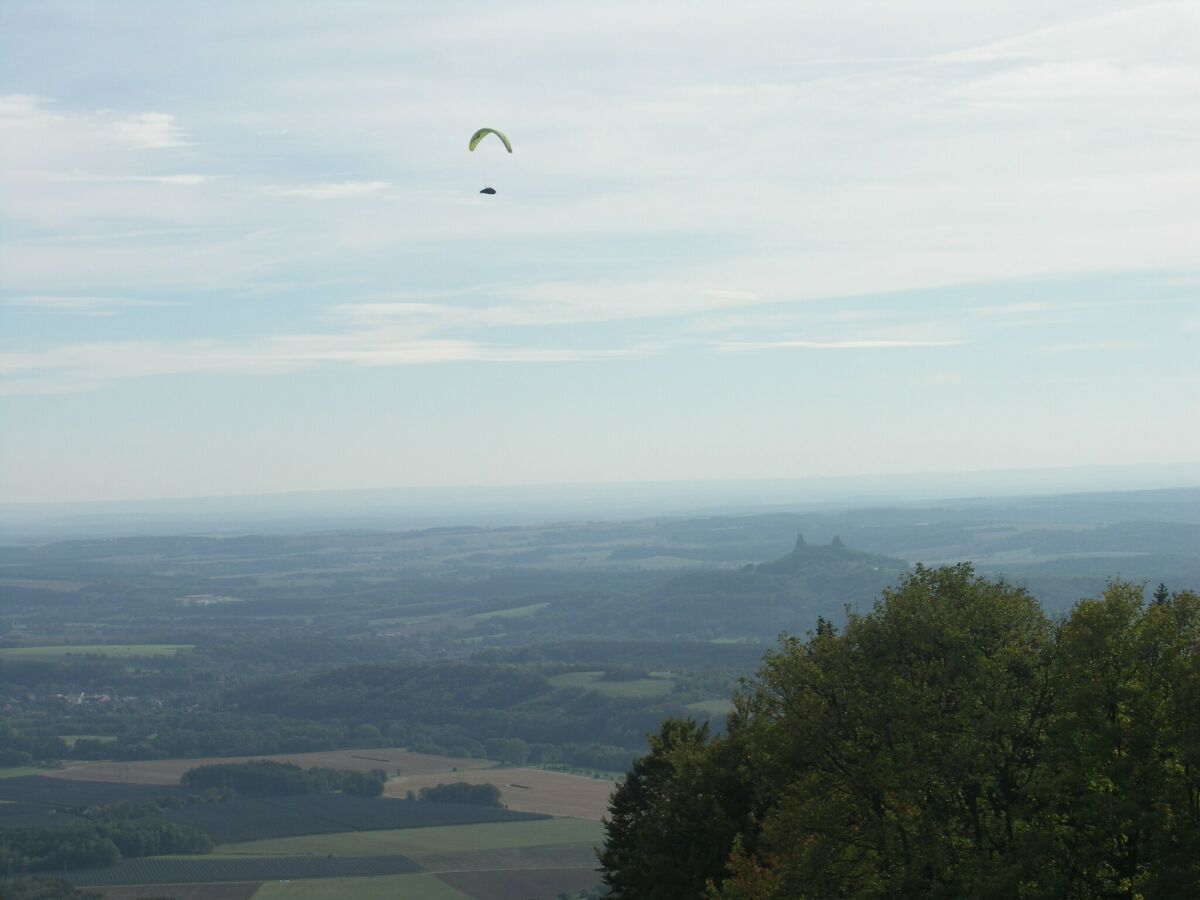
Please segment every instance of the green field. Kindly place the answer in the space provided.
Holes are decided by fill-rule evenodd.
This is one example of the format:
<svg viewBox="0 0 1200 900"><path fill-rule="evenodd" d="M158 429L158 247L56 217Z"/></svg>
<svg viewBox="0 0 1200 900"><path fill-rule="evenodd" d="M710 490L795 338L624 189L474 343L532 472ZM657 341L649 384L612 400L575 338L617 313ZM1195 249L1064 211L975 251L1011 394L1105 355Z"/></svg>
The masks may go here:
<svg viewBox="0 0 1200 900"><path fill-rule="evenodd" d="M448 886L433 875L416 874L391 876L295 880L264 883L254 894L252 900L345 900L350 897L359 900L451 900L469 900L466 895Z"/></svg>
<svg viewBox="0 0 1200 900"><path fill-rule="evenodd" d="M0 768L0 779L14 778L32 775L48 775L48 770L43 768L24 766Z"/></svg>
<svg viewBox="0 0 1200 900"><path fill-rule="evenodd" d="M263 840L218 846L213 855L315 855L363 856L470 850L482 850L586 842L600 843L604 834L600 822L569 819L554 819L520 822L479 824L358 832L342 832Z"/></svg>
<svg viewBox="0 0 1200 900"><path fill-rule="evenodd" d="M487 619L502 618L517 618L532 615L548 606L549 602L542 602L523 606L500 610L478 613L471 616L470 618L483 620Z"/></svg>
<svg viewBox="0 0 1200 900"><path fill-rule="evenodd" d="M72 655L95 655L118 658L173 656L184 650L192 649L193 645L159 644L109 644L105 645L66 645L6 648L0 649L0 659L54 659Z"/></svg>
<svg viewBox="0 0 1200 900"><path fill-rule="evenodd" d="M583 672L568 672L552 676L548 679L555 687L564 688L573 687L587 689L607 696L628 697L648 697L661 696L669 693L674 689L675 683L673 679L656 677L623 681L603 681L604 671L587 671Z"/></svg>
<svg viewBox="0 0 1200 900"><path fill-rule="evenodd" d="M727 699L711 699L688 704L686 708L693 711L704 713L711 716L722 716L727 715L734 710L733 703Z"/></svg>

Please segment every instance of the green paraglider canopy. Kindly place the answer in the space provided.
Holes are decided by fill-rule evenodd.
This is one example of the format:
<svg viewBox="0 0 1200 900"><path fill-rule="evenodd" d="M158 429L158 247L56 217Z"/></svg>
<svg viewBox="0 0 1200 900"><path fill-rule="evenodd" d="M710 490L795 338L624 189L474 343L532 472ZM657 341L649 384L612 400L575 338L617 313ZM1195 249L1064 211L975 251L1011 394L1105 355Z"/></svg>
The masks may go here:
<svg viewBox="0 0 1200 900"><path fill-rule="evenodd" d="M472 136L469 142L469 150L474 151L481 141L489 134L493 134L502 142L509 153L513 152L511 143L505 134L493 128L479 128Z"/></svg>

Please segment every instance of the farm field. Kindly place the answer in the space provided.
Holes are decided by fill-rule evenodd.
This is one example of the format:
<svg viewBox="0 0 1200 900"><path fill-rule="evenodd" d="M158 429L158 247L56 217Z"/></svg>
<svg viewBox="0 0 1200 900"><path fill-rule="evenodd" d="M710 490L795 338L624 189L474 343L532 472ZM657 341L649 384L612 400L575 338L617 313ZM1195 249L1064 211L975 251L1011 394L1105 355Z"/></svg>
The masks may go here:
<svg viewBox="0 0 1200 900"><path fill-rule="evenodd" d="M254 900L354 900L470 900L471 895L465 894L442 882L437 876L422 874L392 876L327 879L314 879L286 882L270 882L262 884L253 895Z"/></svg>
<svg viewBox="0 0 1200 900"><path fill-rule="evenodd" d="M385 830L528 820L540 818L539 814L476 805L410 801L392 798L364 798L335 793L259 798L243 798L226 802L195 805L159 814L155 819L206 831L217 843L241 843L266 839L351 831Z"/></svg>
<svg viewBox="0 0 1200 900"><path fill-rule="evenodd" d="M97 892L107 900L146 900L146 898L158 898L169 897L173 900L249 900L260 887L260 882L238 883L122 886L89 889Z"/></svg>
<svg viewBox="0 0 1200 900"><path fill-rule="evenodd" d="M233 757L183 758L142 761L103 761L72 764L60 769L42 772L63 779L167 785L177 785L181 776L190 769L201 765L244 762L253 759L263 759L293 763L303 768L324 767L360 771L383 769L394 775L398 770L402 775L494 767L496 762L483 759L422 754L399 748L370 748L307 753Z"/></svg>
<svg viewBox="0 0 1200 900"><path fill-rule="evenodd" d="M157 884L225 882L241 882L328 877L403 874L419 871L418 864L399 854L349 857L281 856L249 857L156 857L125 859L109 867L52 873L78 886Z"/></svg>
<svg viewBox="0 0 1200 900"><path fill-rule="evenodd" d="M39 659L56 659L72 655L93 655L117 658L152 657L177 655L180 651L192 649L193 644L116 644L84 645L60 645L33 647L16 647L0 649L0 659L18 660Z"/></svg>
<svg viewBox="0 0 1200 900"><path fill-rule="evenodd" d="M443 882L475 900L526 900L530 898L553 898L564 892L571 892L593 888L601 882L601 875L592 868L573 869L547 869L492 871L487 870L447 873L437 876Z"/></svg>
<svg viewBox="0 0 1200 900"><path fill-rule="evenodd" d="M482 870L508 870L594 868L596 860L593 842L572 843L480 850L466 850L431 853L414 853L407 854L426 871L436 873Z"/></svg>
<svg viewBox="0 0 1200 900"><path fill-rule="evenodd" d="M16 767L0 767L0 779L18 778L28 776L45 775L49 770L44 768L27 766L18 766Z"/></svg>
<svg viewBox="0 0 1200 900"><path fill-rule="evenodd" d="M502 801L510 810L542 813L554 816L598 820L606 814L609 795L615 786L611 781L547 770L523 767L490 769L486 772L456 773L451 780L443 774L406 775L390 779L385 788L385 795L403 797L408 790L418 792L423 787L431 787L449 780L477 783L489 782L501 789Z"/></svg>
<svg viewBox="0 0 1200 900"><path fill-rule="evenodd" d="M223 856L257 856L301 854L359 856L486 850L589 842L600 844L603 834L600 822L565 819L545 819L532 821L402 829L382 831L346 832L254 841L220 846L213 852Z"/></svg>
<svg viewBox="0 0 1200 900"><path fill-rule="evenodd" d="M133 801L184 792L181 786L152 785L86 781L66 782L50 775L54 770L37 770L38 774L0 780L0 800L46 805L52 808L59 807L87 806L115 802L125 799Z"/></svg>
<svg viewBox="0 0 1200 900"><path fill-rule="evenodd" d="M604 671L588 671L563 673L549 677L550 683L559 688L575 687L593 691L606 696L621 697L652 697L665 695L674 690L675 684L673 679L666 677L655 677L622 681L603 681Z"/></svg>

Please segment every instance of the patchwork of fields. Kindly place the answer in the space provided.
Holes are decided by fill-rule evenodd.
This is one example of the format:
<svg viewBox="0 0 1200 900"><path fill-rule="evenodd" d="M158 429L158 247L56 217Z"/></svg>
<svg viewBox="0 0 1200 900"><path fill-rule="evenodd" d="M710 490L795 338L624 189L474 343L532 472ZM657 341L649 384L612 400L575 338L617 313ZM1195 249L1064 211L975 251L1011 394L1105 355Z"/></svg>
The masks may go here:
<svg viewBox="0 0 1200 900"><path fill-rule="evenodd" d="M165 857L125 860L110 868L59 873L79 886L104 889L104 895L115 900L136 900L139 896L177 897L183 900L259 900L396 897L436 900L528 900L591 887L598 883L594 848L602 836L599 823L559 819L403 829L383 832L344 832L219 846L214 854L198 857Z"/></svg>
<svg viewBox="0 0 1200 900"><path fill-rule="evenodd" d="M491 761L419 754L397 749L369 749L272 757L301 765L396 771L383 798L363 798L336 793L241 799L185 806L157 814L154 818L206 830L219 844L207 855L125 859L110 868L59 873L79 886L98 891L109 900L170 897L180 900L332 900L404 897L416 900L524 900L594 887L597 883L595 848L603 839L601 819L613 786L611 781L533 768L501 767ZM56 810L183 794L178 775L200 764L233 760L176 759L145 762L89 764L0 781L0 828L38 824L59 825L81 820L76 815ZM451 781L491 782L501 788L506 808L404 800L394 795ZM120 771L126 781L102 781L96 776Z"/></svg>

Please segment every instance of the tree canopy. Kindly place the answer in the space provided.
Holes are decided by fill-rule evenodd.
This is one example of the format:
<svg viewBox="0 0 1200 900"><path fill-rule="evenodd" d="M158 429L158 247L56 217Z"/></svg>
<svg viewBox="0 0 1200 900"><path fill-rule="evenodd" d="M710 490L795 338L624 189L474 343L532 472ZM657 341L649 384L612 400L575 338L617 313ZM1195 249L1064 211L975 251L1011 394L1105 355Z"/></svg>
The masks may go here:
<svg viewBox="0 0 1200 900"><path fill-rule="evenodd" d="M1141 586L1115 581L1099 599L1081 601L1061 620L1050 619L1025 589L976 576L969 565L933 569L919 568L864 615L851 615L841 632L824 622L805 639L786 636L738 698L726 734L715 737L690 722L668 721L613 797L601 859L605 880L618 898L706 897L710 900L751 900L840 897L1167 898L1200 895L1200 598L1184 591L1146 604Z"/></svg>

